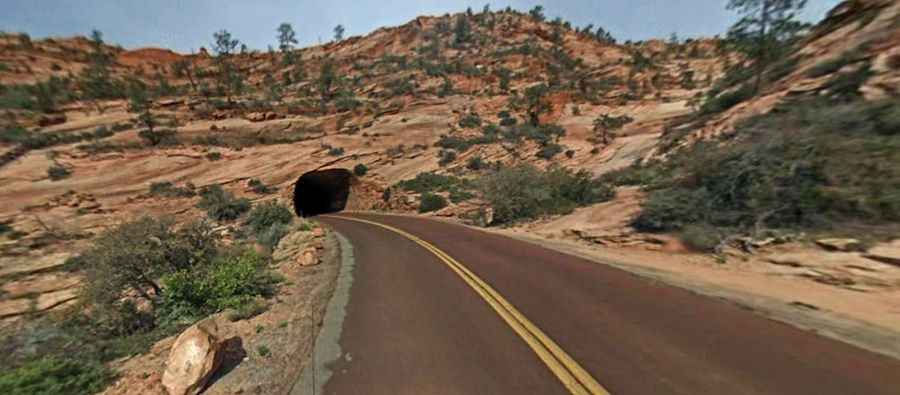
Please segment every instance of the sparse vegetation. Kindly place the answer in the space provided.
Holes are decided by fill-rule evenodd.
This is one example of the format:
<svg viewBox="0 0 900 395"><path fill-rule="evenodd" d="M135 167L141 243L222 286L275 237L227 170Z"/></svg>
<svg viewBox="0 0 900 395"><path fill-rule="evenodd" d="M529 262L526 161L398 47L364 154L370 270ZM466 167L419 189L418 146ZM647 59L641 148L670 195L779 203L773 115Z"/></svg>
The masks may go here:
<svg viewBox="0 0 900 395"><path fill-rule="evenodd" d="M280 240L287 232L287 227L292 221L294 216L290 209L274 201L256 205L249 213L246 223L250 228L259 243L267 247L272 248L277 245Z"/></svg>
<svg viewBox="0 0 900 395"><path fill-rule="evenodd" d="M113 374L103 366L94 362L86 362L82 360L47 357L33 360L15 369L0 373L0 392L12 395L34 395L47 394L74 395L96 393L101 391L113 378Z"/></svg>
<svg viewBox="0 0 900 395"><path fill-rule="evenodd" d="M251 206L250 201L244 198L235 198L233 194L224 190L220 185L216 184L204 188L200 193L201 199L197 207L206 210L208 217L217 221L229 221L234 220L244 213L250 210Z"/></svg>
<svg viewBox="0 0 900 395"><path fill-rule="evenodd" d="M615 191L608 185L592 179L587 172L576 172L560 167L552 167L544 172L526 163L512 167L503 167L483 177L479 183L485 199L494 210L494 223L499 224L508 224L523 220L532 219L542 216L564 214L570 212L577 207L611 199Z"/></svg>
<svg viewBox="0 0 900 395"><path fill-rule="evenodd" d="M342 147L329 147L327 153L331 156L339 156L343 155L345 151Z"/></svg>
<svg viewBox="0 0 900 395"><path fill-rule="evenodd" d="M48 168L47 172L48 176L52 181L56 181L61 180L67 178L71 175L71 171L65 167L58 164L55 164Z"/></svg>
<svg viewBox="0 0 900 395"><path fill-rule="evenodd" d="M196 195L193 184L188 183L183 187L176 187L172 182L155 182L150 185L149 192L151 196L160 197L176 198L177 197L191 197Z"/></svg>
<svg viewBox="0 0 900 395"><path fill-rule="evenodd" d="M353 167L353 172L357 177L361 177L366 175L368 171L368 167L364 164L360 163Z"/></svg>
<svg viewBox="0 0 900 395"><path fill-rule="evenodd" d="M894 222L900 218L900 189L881 181L900 179L900 141L896 132L900 127L900 117L895 106L888 102L836 102L831 99L805 99L784 104L775 111L743 122L727 144L715 141L681 151L668 162L641 166L628 172L627 182L642 183L651 193L634 225L640 229L651 231L678 231L690 224L711 225L724 234L757 233L770 229L809 229L828 230L847 223L866 224L872 226Z"/></svg>
<svg viewBox="0 0 900 395"><path fill-rule="evenodd" d="M248 181L248 185L254 193L261 194L266 194L275 193L276 189L266 185L260 180L256 178L253 178Z"/></svg>
<svg viewBox="0 0 900 395"><path fill-rule="evenodd" d="M418 209L419 213L425 213L440 210L448 205L447 200L443 196L429 192L421 194L420 201L420 205Z"/></svg>

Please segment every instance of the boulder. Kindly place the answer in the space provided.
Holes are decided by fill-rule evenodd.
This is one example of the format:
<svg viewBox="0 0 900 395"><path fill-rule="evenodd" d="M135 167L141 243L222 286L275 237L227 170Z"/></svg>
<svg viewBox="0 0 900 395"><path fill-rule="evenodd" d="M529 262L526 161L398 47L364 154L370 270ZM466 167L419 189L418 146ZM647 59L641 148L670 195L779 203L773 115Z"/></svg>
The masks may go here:
<svg viewBox="0 0 900 395"><path fill-rule="evenodd" d="M299 256L298 263L302 266L313 266L318 264L319 262L315 247L311 247L313 248L308 248L303 251Z"/></svg>
<svg viewBox="0 0 900 395"><path fill-rule="evenodd" d="M265 120L266 118L266 114L261 112L254 112L246 115L245 119L246 119L251 122L260 122Z"/></svg>
<svg viewBox="0 0 900 395"><path fill-rule="evenodd" d="M862 243L858 240L850 238L828 238L824 239L819 239L814 242L822 248L829 251L844 251L842 252L858 251L863 248Z"/></svg>
<svg viewBox="0 0 900 395"><path fill-rule="evenodd" d="M171 349L162 379L162 385L170 395L195 395L202 391L210 378L220 365L224 354L223 343L219 336L218 327L214 319L208 318L186 329L176 340Z"/></svg>

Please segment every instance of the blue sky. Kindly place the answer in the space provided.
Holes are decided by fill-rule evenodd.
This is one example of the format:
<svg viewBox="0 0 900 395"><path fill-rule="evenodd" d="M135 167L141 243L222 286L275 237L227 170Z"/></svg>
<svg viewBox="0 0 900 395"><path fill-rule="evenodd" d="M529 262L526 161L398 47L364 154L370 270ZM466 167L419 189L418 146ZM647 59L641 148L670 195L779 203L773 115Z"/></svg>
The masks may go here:
<svg viewBox="0 0 900 395"><path fill-rule="evenodd" d="M93 29L101 29L106 40L130 48L157 46L187 52L209 45L214 31L226 29L251 48L264 49L270 44L276 47L275 28L282 22L292 23L302 46L330 40L334 25L341 24L346 27L345 37L364 34L383 26L395 26L406 22L419 15L437 15L465 10L468 5L479 12L486 1L412 0L239 0L4 0L4 13L0 14L0 31L28 33L34 37L85 35ZM674 31L682 37L710 36L724 32L735 19L734 13L725 10L726 0L583 0L548 1L511 0L490 2L492 10L502 9L508 5L521 11L543 3L548 18L559 16L578 26L594 23L611 31L620 41L667 37ZM810 0L803 16L808 21L819 21L840 0Z"/></svg>

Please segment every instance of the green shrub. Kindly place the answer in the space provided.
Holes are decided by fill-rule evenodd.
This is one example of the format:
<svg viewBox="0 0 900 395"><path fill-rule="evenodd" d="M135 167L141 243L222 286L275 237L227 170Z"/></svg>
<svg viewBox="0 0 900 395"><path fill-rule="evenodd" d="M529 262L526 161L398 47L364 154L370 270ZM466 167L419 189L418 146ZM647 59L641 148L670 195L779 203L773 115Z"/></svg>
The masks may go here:
<svg viewBox="0 0 900 395"><path fill-rule="evenodd" d="M27 130L19 126L12 126L8 127L4 127L0 132L0 142L7 143L20 143L26 140L30 135Z"/></svg>
<svg viewBox="0 0 900 395"><path fill-rule="evenodd" d="M420 205L418 209L419 212L422 213L430 212L442 209L448 205L447 200L443 196L427 192L421 195L420 201Z"/></svg>
<svg viewBox="0 0 900 395"><path fill-rule="evenodd" d="M704 223L717 228L724 234L744 233L764 229L801 229L828 230L848 224L886 225L900 220L900 157L900 114L893 102L839 101L816 97L788 103L769 113L752 118L738 125L733 137L726 143L715 141L677 152L665 165L657 164L645 170L657 173L649 178L647 188L651 191L634 223L638 229L652 231L678 230L695 223Z"/></svg>
<svg viewBox="0 0 900 395"><path fill-rule="evenodd" d="M368 173L368 168L365 164L359 163L361 164L357 164L353 169L353 173L358 177L361 177Z"/></svg>
<svg viewBox="0 0 900 395"><path fill-rule="evenodd" d="M540 149L536 155L538 157L545 160L550 160L564 150L561 145L555 143L551 143L544 146Z"/></svg>
<svg viewBox="0 0 900 395"><path fill-rule="evenodd" d="M696 251L705 252L713 252L722 240L716 228L705 224L691 224L683 227L679 234L680 240L688 247Z"/></svg>
<svg viewBox="0 0 900 395"><path fill-rule="evenodd" d="M60 180L68 177L71 175L71 171L60 165L56 164L48 168L47 172L50 179L54 181Z"/></svg>
<svg viewBox="0 0 900 395"><path fill-rule="evenodd" d="M290 224L294 217L290 209L274 201L270 201L265 203L257 205L251 210L246 223L256 235L268 229L273 225L278 224Z"/></svg>
<svg viewBox="0 0 900 395"><path fill-rule="evenodd" d="M469 113L462 118L459 122L459 126L463 128L473 128L481 126L482 121L478 114L473 113Z"/></svg>
<svg viewBox="0 0 900 395"><path fill-rule="evenodd" d="M652 185L661 177L668 176L667 168L661 163L657 161L653 161L649 163L635 163L630 166L614 170L603 174L599 180L618 186L633 186Z"/></svg>
<svg viewBox="0 0 900 395"><path fill-rule="evenodd" d="M254 178L249 180L248 185L252 191L258 194L269 194L275 192L275 188L265 185L260 179Z"/></svg>
<svg viewBox="0 0 900 395"><path fill-rule="evenodd" d="M821 87L826 89L831 97L839 100L852 101L861 97L859 89L873 74L868 63L853 71L844 73L837 73Z"/></svg>
<svg viewBox="0 0 900 395"><path fill-rule="evenodd" d="M471 170L475 171L480 170L485 167L484 159L480 156L472 156L467 162L466 167Z"/></svg>
<svg viewBox="0 0 900 395"><path fill-rule="evenodd" d="M699 112L704 115L709 114L717 114L729 109L742 102L754 96L756 92L751 84L745 84L736 89L731 90L710 98L700 107Z"/></svg>
<svg viewBox="0 0 900 395"><path fill-rule="evenodd" d="M283 237L290 231L287 225L283 223L276 223L256 234L257 242L271 250L275 248Z"/></svg>
<svg viewBox="0 0 900 395"><path fill-rule="evenodd" d="M339 147L332 147L328 149L328 155L333 156L339 156L343 155L345 151L343 148Z"/></svg>
<svg viewBox="0 0 900 395"><path fill-rule="evenodd" d="M144 129L139 132L138 135L141 139L145 140L148 144L153 146L166 145L174 145L178 143L176 137L176 131L171 129L160 129L152 131L148 129Z"/></svg>
<svg viewBox="0 0 900 395"><path fill-rule="evenodd" d="M826 60L819 63L810 68L807 72L806 75L811 78L815 78L834 73L838 71L845 66L854 62L860 59L862 55L858 50L852 50L844 53L836 58Z"/></svg>
<svg viewBox="0 0 900 395"><path fill-rule="evenodd" d="M206 210L208 217L218 221L230 221L236 219L244 213L250 210L251 204L249 200L245 198L235 198L233 194L223 189L220 185L216 184L205 188L200 192L201 199L197 207Z"/></svg>
<svg viewBox="0 0 900 395"><path fill-rule="evenodd" d="M223 310L246 308L247 304L254 303L257 297L271 296L279 279L266 269L267 263L263 257L251 250L247 250L242 252L216 259L207 269L199 271L195 270L181 270L165 276L162 281L165 287L164 297L162 303L164 311L168 313L168 317L189 316L200 317Z"/></svg>
<svg viewBox="0 0 900 395"><path fill-rule="evenodd" d="M221 160L222 156L220 152L213 151L206 153L206 158L211 161L216 161Z"/></svg>
<svg viewBox="0 0 900 395"><path fill-rule="evenodd" d="M92 137L96 139L100 139L110 137L114 135L114 131L109 129L105 126L98 126L94 131Z"/></svg>
<svg viewBox="0 0 900 395"><path fill-rule="evenodd" d="M456 188L471 189L472 185L466 180L448 175L443 175L431 172L424 172L418 174L415 178L397 183L396 186L404 190L417 193L422 193L439 191L443 192Z"/></svg>
<svg viewBox="0 0 900 395"><path fill-rule="evenodd" d="M268 305L262 298L256 298L251 301L240 305L230 310L227 314L228 319L233 322L251 318L263 313L268 309Z"/></svg>
<svg viewBox="0 0 900 395"><path fill-rule="evenodd" d="M338 112L350 111L355 109L361 106L362 104L352 93L348 92L343 94L339 94L335 101L335 107Z"/></svg>
<svg viewBox="0 0 900 395"><path fill-rule="evenodd" d="M130 299L122 298L126 292L133 292L137 298L153 303L163 291L159 278L179 270L189 270L212 260L218 250L218 238L207 223L191 224L176 230L172 218L155 219L147 216L135 221L125 223L103 233L95 239L93 246L83 254L85 278L84 299L92 308L92 326L103 333L119 336L148 331L156 326L153 319L138 311Z"/></svg>
<svg viewBox="0 0 900 395"><path fill-rule="evenodd" d="M468 200L474 197L475 195L468 191L460 189L452 189L449 193L449 198L451 202L456 203L460 203L464 201Z"/></svg>
<svg viewBox="0 0 900 395"><path fill-rule="evenodd" d="M460 152L464 152L470 148L472 144L471 142L467 140L460 137L454 136L442 135L439 139L435 146L451 150L456 150Z"/></svg>
<svg viewBox="0 0 900 395"><path fill-rule="evenodd" d="M440 150L438 154L439 158L438 165L443 167L451 163L456 160L457 156L456 151L450 150Z"/></svg>
<svg viewBox="0 0 900 395"><path fill-rule="evenodd" d="M167 197L171 198L180 197L191 197L196 195L193 184L189 183L182 187L176 187L173 183L165 181L167 182L159 182L151 183L149 190L150 196L161 197Z"/></svg>
<svg viewBox="0 0 900 395"><path fill-rule="evenodd" d="M532 219L545 215L565 214L577 207L611 199L614 195L614 190L607 185L591 179L590 175L583 171L576 172L560 167L552 167L545 172L527 164L505 167L483 177L480 181L481 188L485 198L494 210L494 221L499 224L510 223L521 220Z"/></svg>
<svg viewBox="0 0 900 395"><path fill-rule="evenodd" d="M34 360L18 368L0 373L0 393L14 395L73 394L71 395L90 394L100 392L113 378L113 374L101 364L90 361L46 357Z"/></svg>

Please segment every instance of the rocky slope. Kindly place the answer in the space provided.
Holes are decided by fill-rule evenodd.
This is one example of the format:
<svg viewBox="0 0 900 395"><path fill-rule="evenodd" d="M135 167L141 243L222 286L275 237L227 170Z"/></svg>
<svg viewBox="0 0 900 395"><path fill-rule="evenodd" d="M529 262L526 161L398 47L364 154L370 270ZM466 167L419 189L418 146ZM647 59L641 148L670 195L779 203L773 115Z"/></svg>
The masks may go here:
<svg viewBox="0 0 900 395"><path fill-rule="evenodd" d="M216 184L257 201L273 197L256 193L248 182L253 178L278 188L277 199L290 200L292 182L306 171L323 167L368 167L357 188L352 208L413 211L419 197L397 189L386 200L385 189L426 171L472 178L480 173L467 165L476 157L487 163L532 163L542 168L555 164L600 176L646 158L664 158L678 148L728 133L743 119L772 110L783 98L822 93L833 76L853 69L854 63L812 77L810 69L855 49L855 59L870 59L872 74L861 88L866 100L898 97L898 9L896 2L871 0L843 2L799 44L799 49L761 94L708 117L693 117L696 96L704 94L741 56L727 51L717 38L675 43L660 41L620 44L559 22L538 21L526 14L511 11L424 17L360 37L290 51L291 62L284 53L251 51L216 57L205 50L187 56L162 49L126 50L80 38L32 41L23 35L0 35L0 69L5 137L0 140L1 222L11 229L2 236L0 315L7 319L72 303L76 295L78 270L64 263L104 228L140 214L173 214L182 219L200 216L195 197L158 197L149 193L151 184L164 182L199 187ZM671 237L638 233L628 225L644 197L639 190L623 189L614 201L579 209L572 214L525 225L529 232L611 245L684 251ZM169 144L152 145L140 137L140 130L124 96L86 100L78 81L100 52L109 57L109 77L123 85L126 78L143 81L157 95L151 110L165 128L176 130ZM545 110L536 112L541 125L558 125L565 133L553 138L484 138L487 126L529 122L526 91L546 83ZM69 95L57 94L46 111L13 87L47 81L53 76ZM633 119L606 142L593 129L593 121L604 114ZM438 215L466 217L483 208L477 197L438 211ZM222 58L230 62L244 86L238 90L221 79ZM863 284L892 289L898 286L893 268L877 266L890 272ZM10 131L17 124L30 136L46 137L42 144L25 144ZM51 177L50 168L65 168L69 177Z"/></svg>

